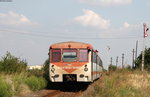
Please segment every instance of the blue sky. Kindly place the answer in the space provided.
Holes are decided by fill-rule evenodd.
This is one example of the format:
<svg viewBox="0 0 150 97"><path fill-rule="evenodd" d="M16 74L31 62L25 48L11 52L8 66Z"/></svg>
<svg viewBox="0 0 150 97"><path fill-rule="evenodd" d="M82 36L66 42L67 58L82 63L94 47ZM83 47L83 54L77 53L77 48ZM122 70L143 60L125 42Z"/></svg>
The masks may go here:
<svg viewBox="0 0 150 97"><path fill-rule="evenodd" d="M123 52L125 55L125 64L132 65L132 50L135 49L135 44L137 40L139 41L138 48L138 55L142 49L143 23L146 23L149 28L150 24L150 15L149 11L150 7L150 1L146 0L43 0L45 1L37 0L12 0L12 2L0 2L0 57L6 54L7 51L11 52L15 56L19 57L22 59L27 59L28 65L32 65L43 64L48 57L47 53L50 45L54 43L65 41L73 41L86 42L92 44L94 48L98 50L104 64L105 69L110 63L110 57L114 58L113 59L113 64L115 65L116 56L120 57L118 65L121 66L121 56ZM145 40L145 45L150 48L150 39L148 36ZM110 48L110 50L107 49Z"/></svg>

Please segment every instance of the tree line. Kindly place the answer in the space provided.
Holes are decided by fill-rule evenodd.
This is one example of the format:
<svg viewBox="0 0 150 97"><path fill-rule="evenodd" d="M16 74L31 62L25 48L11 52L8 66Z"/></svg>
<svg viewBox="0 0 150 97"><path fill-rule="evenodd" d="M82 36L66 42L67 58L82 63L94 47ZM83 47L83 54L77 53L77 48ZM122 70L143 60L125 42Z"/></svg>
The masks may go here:
<svg viewBox="0 0 150 97"><path fill-rule="evenodd" d="M145 52L144 59L144 69L148 71L150 71L150 48L146 48L144 54ZM130 69L134 69L132 70L139 69L140 70L141 69L142 59L142 51L137 58L136 57L134 64L136 65L134 67L128 66L125 68ZM109 70L114 71L118 68L114 65L110 64L109 66Z"/></svg>
<svg viewBox="0 0 150 97"><path fill-rule="evenodd" d="M144 69L150 71L150 48L146 48L145 51L145 53L144 60L145 58L144 63ZM134 69L140 69L141 68L142 60L142 53L136 58L135 62L135 66Z"/></svg>

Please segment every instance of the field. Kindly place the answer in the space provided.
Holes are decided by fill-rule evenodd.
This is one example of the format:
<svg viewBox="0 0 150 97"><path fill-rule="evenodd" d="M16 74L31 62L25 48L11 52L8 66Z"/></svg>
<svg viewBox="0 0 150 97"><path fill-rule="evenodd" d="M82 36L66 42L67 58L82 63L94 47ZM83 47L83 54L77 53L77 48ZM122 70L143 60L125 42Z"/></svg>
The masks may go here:
<svg viewBox="0 0 150 97"><path fill-rule="evenodd" d="M142 72L138 70L133 71L124 69L125 70L120 70L108 72L109 71L104 72L101 78L93 83L89 85L87 89L83 91L79 91L78 93L78 97L120 97L150 97L150 74L149 72ZM26 75L26 73L16 74L7 74L1 73L0 76L0 97L15 97L24 96L31 93L35 93L32 91L38 91L46 87L46 83L44 79L40 77ZM64 92L62 96L60 97L67 97L64 95L71 95L76 93L74 92Z"/></svg>
<svg viewBox="0 0 150 97"><path fill-rule="evenodd" d="M103 74L102 78L94 83L93 88L94 88L90 95L92 96L90 97L150 97L150 75L149 73L145 71L146 72L137 71L121 70L116 70L118 71L111 72L107 72Z"/></svg>

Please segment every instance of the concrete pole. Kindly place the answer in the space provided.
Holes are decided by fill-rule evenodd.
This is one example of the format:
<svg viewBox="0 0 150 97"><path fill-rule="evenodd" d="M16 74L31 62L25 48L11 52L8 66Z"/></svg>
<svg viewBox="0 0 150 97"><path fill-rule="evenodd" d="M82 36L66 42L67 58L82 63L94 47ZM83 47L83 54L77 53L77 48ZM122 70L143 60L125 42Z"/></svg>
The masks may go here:
<svg viewBox="0 0 150 97"><path fill-rule="evenodd" d="M124 67L124 52L122 55L122 70Z"/></svg>
<svg viewBox="0 0 150 97"><path fill-rule="evenodd" d="M116 68L118 64L118 55L116 58Z"/></svg>
<svg viewBox="0 0 150 97"><path fill-rule="evenodd" d="M134 54L135 52L133 48L133 52L132 50L133 54L132 61L132 70L134 67L134 62L135 62L134 58Z"/></svg>

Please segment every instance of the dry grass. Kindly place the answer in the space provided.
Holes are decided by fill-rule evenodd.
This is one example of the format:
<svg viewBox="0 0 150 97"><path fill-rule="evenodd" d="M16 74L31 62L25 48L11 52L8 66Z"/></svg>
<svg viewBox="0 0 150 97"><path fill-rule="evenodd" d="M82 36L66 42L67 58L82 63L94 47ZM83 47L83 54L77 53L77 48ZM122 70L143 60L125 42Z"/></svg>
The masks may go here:
<svg viewBox="0 0 150 97"><path fill-rule="evenodd" d="M24 84L21 84L20 87L20 92L16 95L12 97L23 97L25 95L32 93L32 92L28 86Z"/></svg>
<svg viewBox="0 0 150 97"><path fill-rule="evenodd" d="M4 85L1 89L0 87L0 91L2 91L4 86L4 89L6 86L6 90L3 92L5 93L1 92L0 93L0 97L1 97L1 95L7 94L9 93L5 92L6 91L9 89L11 90L9 90L11 93L10 95L16 97L15 95L19 95L18 97L22 97L20 96L23 95L33 92L35 90L39 90L45 88L47 83L45 79L41 77L31 76L27 76L27 74L26 73L14 74L9 74L1 73L0 75L0 79L1 83L4 83L5 87ZM35 89L33 90L32 88L34 87ZM7 96L9 97L11 96ZM28 84L29 83L31 84Z"/></svg>
<svg viewBox="0 0 150 97"><path fill-rule="evenodd" d="M124 71L119 70L114 72L104 73L102 78L94 83L94 90L90 96L93 97L150 97L149 94L150 96L150 74L147 72L141 73L141 71L132 71L122 70Z"/></svg>
<svg viewBox="0 0 150 97"><path fill-rule="evenodd" d="M139 88L145 89L150 88L150 74L132 74L128 75L128 80L129 78L128 83L129 84L136 88L137 89L141 89Z"/></svg>

